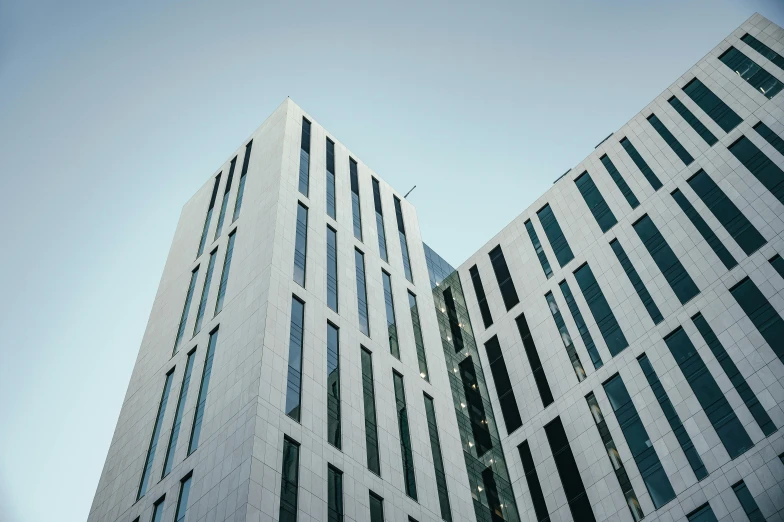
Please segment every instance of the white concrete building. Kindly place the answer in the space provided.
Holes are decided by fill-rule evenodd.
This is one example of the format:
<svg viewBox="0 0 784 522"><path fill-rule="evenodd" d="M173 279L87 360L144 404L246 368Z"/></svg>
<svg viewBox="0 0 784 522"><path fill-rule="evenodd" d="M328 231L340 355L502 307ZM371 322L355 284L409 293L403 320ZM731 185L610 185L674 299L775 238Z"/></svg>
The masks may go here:
<svg viewBox="0 0 784 522"><path fill-rule="evenodd" d="M287 98L184 207L88 520L93 522L334 521L423 521L762 520L784 519L784 186L784 30L756 14L624 125L455 271L422 241L415 208L293 102Z"/></svg>

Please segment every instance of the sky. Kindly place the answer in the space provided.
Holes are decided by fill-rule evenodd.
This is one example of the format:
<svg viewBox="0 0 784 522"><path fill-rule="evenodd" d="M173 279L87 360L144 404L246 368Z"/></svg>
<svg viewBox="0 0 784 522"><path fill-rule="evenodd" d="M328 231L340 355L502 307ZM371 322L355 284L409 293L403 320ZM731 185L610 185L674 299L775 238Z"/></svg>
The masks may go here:
<svg viewBox="0 0 784 522"><path fill-rule="evenodd" d="M5 0L0 3L0 221L7 224L0 273L0 518L4 522L81 522L87 518L182 205L288 95L399 192L418 186L408 199L417 207L424 240L455 267L491 238L606 137L621 126L755 11L784 26L784 2L711 0L515 2L253 2L155 1L115 2Z"/></svg>

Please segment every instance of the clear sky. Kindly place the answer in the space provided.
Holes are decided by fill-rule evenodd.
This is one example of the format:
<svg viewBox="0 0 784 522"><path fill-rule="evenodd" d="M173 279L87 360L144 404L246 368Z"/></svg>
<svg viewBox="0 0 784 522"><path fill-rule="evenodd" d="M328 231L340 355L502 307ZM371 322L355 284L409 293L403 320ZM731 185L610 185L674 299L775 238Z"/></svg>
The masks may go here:
<svg viewBox="0 0 784 522"><path fill-rule="evenodd" d="M0 219L6 224L0 274L0 515L2 522L78 522L86 520L182 205L288 95L400 192L417 185L409 199L417 206L424 239L453 265L462 262L548 188L554 179L584 158L607 135L616 130L756 10L784 26L784 2L711 0L555 2L409 2L343 4L339 2L114 2L7 0L0 3Z"/></svg>

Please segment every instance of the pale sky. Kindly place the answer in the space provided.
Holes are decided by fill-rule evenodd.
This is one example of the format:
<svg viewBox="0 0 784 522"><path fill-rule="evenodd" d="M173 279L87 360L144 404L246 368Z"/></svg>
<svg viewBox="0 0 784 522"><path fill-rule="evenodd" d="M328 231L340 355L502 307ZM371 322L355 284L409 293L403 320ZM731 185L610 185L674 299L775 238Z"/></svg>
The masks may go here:
<svg viewBox="0 0 784 522"><path fill-rule="evenodd" d="M0 522L83 522L87 517L182 205L288 95L401 193L417 185L409 200L416 205L424 239L454 266L462 262L546 190L559 175L586 157L605 136L615 131L755 11L784 26L784 2L715 0L522 2L394 2L387 5L337 2L115 2L7 0L0 3L0 217L7 226L0 272L0 329Z"/></svg>

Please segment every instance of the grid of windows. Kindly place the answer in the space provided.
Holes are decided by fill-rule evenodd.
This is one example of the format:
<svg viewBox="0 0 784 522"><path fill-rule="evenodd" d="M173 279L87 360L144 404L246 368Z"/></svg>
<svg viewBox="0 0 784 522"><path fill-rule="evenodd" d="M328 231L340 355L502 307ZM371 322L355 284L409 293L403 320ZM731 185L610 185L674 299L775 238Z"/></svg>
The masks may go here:
<svg viewBox="0 0 784 522"><path fill-rule="evenodd" d="M432 398L426 394L423 394L426 414L428 424L429 436L439 499L440 511L442 519L448 522L452 522L451 511L441 448L438 432L434 402Z"/></svg>
<svg viewBox="0 0 784 522"><path fill-rule="evenodd" d="M382 278L384 290L384 295L387 323L387 328L390 352L395 358L400 359L400 353L397 332L396 321L393 296L392 292L391 277L387 272L382 270Z"/></svg>
<svg viewBox="0 0 784 522"><path fill-rule="evenodd" d="M606 154L600 157L600 160L623 195L631 207L633 209L639 206L639 201L618 170L608 156Z"/></svg>
<svg viewBox="0 0 784 522"><path fill-rule="evenodd" d="M217 328L210 333L203 371L191 433L188 451L188 455L192 454L198 447L206 406L209 385L214 357L218 336L218 330Z"/></svg>
<svg viewBox="0 0 784 522"><path fill-rule="evenodd" d="M186 325L190 307L195 289L199 271L198 265L192 272L182 312L174 345L173 352L176 354L180 343L184 335Z"/></svg>
<svg viewBox="0 0 784 522"><path fill-rule="evenodd" d="M681 116L700 136L710 147L718 141L715 136L677 97L673 96L667 101Z"/></svg>
<svg viewBox="0 0 784 522"><path fill-rule="evenodd" d="M355 249L355 264L356 278L357 300L360 331L367 336L370 336L367 296L364 255L360 250Z"/></svg>
<svg viewBox="0 0 784 522"><path fill-rule="evenodd" d="M194 363L196 350L194 348L187 356L187 360L179 395L172 427L163 466L162 478L168 475L172 468L174 463L174 457L176 449L188 392Z"/></svg>
<svg viewBox="0 0 784 522"><path fill-rule="evenodd" d="M527 321L524 314L520 314L515 320L523 345L528 360L544 407L549 406L553 401L553 397L536 347Z"/></svg>
<svg viewBox="0 0 784 522"><path fill-rule="evenodd" d="M490 261L498 283L506 309L509 310L519 303L519 298L502 250L500 245L499 245L489 252Z"/></svg>
<svg viewBox="0 0 784 522"><path fill-rule="evenodd" d="M301 141L299 175L299 183L298 187L300 193L307 197L309 192L309 164L311 133L311 122L303 117L302 122Z"/></svg>
<svg viewBox="0 0 784 522"><path fill-rule="evenodd" d="M358 174L358 167L357 163L353 158L349 158L350 181L352 202L352 215L354 235L359 241L362 241L362 224L360 202L360 198Z"/></svg>
<svg viewBox="0 0 784 522"><path fill-rule="evenodd" d="M521 443L518 447L518 451L520 455L523 467L525 477L531 496L537 522L549 522L550 518L543 493L535 467L532 454L527 440Z"/></svg>
<svg viewBox="0 0 784 522"><path fill-rule="evenodd" d="M219 173L215 179L209 205L205 219L201 236L198 248L197 257L202 255L206 242L209 228L214 210L215 203L222 173Z"/></svg>
<svg viewBox="0 0 784 522"><path fill-rule="evenodd" d="M616 355L625 349L629 345L595 277L588 264L586 263L574 271L574 276L598 327L612 356Z"/></svg>
<svg viewBox="0 0 784 522"><path fill-rule="evenodd" d="M380 476L379 440L378 435L375 401L372 356L370 351L363 347L361 349L361 359L363 390L364 417L366 446L367 464L369 470Z"/></svg>
<svg viewBox="0 0 784 522"><path fill-rule="evenodd" d="M732 486L732 488L735 494L750 522L764 522L766 520L753 497L747 487L744 481L741 481Z"/></svg>
<svg viewBox="0 0 784 522"><path fill-rule="evenodd" d="M210 253L210 255L207 270L200 300L193 332L194 336L200 331L202 324L212 278L218 249L217 248Z"/></svg>
<svg viewBox="0 0 784 522"><path fill-rule="evenodd" d="M329 464L328 467L328 522L343 522L344 518L343 505L343 472Z"/></svg>
<svg viewBox="0 0 784 522"><path fill-rule="evenodd" d="M662 183L628 138L625 137L619 142L638 168L655 191L662 187Z"/></svg>
<svg viewBox="0 0 784 522"><path fill-rule="evenodd" d="M477 297L478 304L485 328L489 328L493 323L492 317L487 300L480 274L476 265L473 265L469 270L474 290Z"/></svg>
<svg viewBox="0 0 784 522"><path fill-rule="evenodd" d="M780 55L754 37L747 33L740 39L745 43L778 67L784 70L784 56Z"/></svg>
<svg viewBox="0 0 784 522"><path fill-rule="evenodd" d="M244 194L244 190L251 152L253 142L251 141L246 145L243 163L243 165L239 182L232 222L236 221L238 219L240 212Z"/></svg>
<svg viewBox="0 0 784 522"><path fill-rule="evenodd" d="M618 221L607 204L601 193L596 186L588 172L586 170L574 180L586 204L603 232L605 232L614 226Z"/></svg>
<svg viewBox="0 0 784 522"><path fill-rule="evenodd" d="M647 119L651 125L682 161L687 165L691 164L694 160L693 158L689 153L655 114L651 114Z"/></svg>
<svg viewBox="0 0 784 522"><path fill-rule="evenodd" d="M328 441L331 444L340 449L342 440L341 431L341 400L340 396L339 331L338 327L328 321L327 326L327 385Z"/></svg>
<svg viewBox="0 0 784 522"><path fill-rule="evenodd" d="M308 208L299 202L297 208L295 244L293 271L293 278L295 282L304 287L305 286L307 247L308 219Z"/></svg>
<svg viewBox="0 0 784 522"><path fill-rule="evenodd" d="M713 231L682 192L678 188L671 193L673 198L714 252L724 265L727 270L731 269L738 264L737 262Z"/></svg>
<svg viewBox="0 0 784 522"><path fill-rule="evenodd" d="M183 522L185 521L188 509L188 504L192 480L192 475L190 474L181 480L180 484L180 488L176 510L174 522Z"/></svg>
<svg viewBox="0 0 784 522"><path fill-rule="evenodd" d="M229 173L223 195L217 225L213 241L216 240L221 234L225 219L225 216L227 209L233 177L236 165L237 158L236 156L231 160Z"/></svg>
<svg viewBox="0 0 784 522"><path fill-rule="evenodd" d="M546 277L549 279L552 275L552 271L551 266L532 223L531 220L526 220L525 226L533 246Z"/></svg>
<svg viewBox="0 0 784 522"><path fill-rule="evenodd" d="M736 127L743 120L735 112L697 78L694 78L684 86L682 90L718 125L727 133Z"/></svg>
<svg viewBox="0 0 784 522"><path fill-rule="evenodd" d="M403 266L406 279L413 283L413 278L410 259L405 227L402 210L401 200L394 195L394 202L395 210L400 242Z"/></svg>
<svg viewBox="0 0 784 522"><path fill-rule="evenodd" d="M753 126L753 129L781 154L784 155L784 140L764 123L761 121Z"/></svg>
<svg viewBox="0 0 784 522"><path fill-rule="evenodd" d="M784 321L750 278L746 277L730 289L730 292L762 336L782 362L784 362L784 325Z"/></svg>
<svg viewBox="0 0 784 522"><path fill-rule="evenodd" d="M338 312L338 278L337 255L337 231L327 224L327 252L326 257L327 267L326 272L327 304L333 311Z"/></svg>
<svg viewBox="0 0 784 522"><path fill-rule="evenodd" d="M742 136L728 147L731 153L756 177L758 181L770 191L783 205L784 203L784 172L764 154L745 136Z"/></svg>
<svg viewBox="0 0 784 522"><path fill-rule="evenodd" d="M218 294L216 302L214 315L217 315L222 309L224 303L232 259L236 235L236 227L229 235L227 247L224 260L224 264L221 276Z"/></svg>
<svg viewBox="0 0 784 522"><path fill-rule="evenodd" d="M429 382L429 374L425 349L421 328L420 318L418 309L416 296L409 291L408 296L413 331L420 375L421 377Z"/></svg>
<svg viewBox="0 0 784 522"><path fill-rule="evenodd" d="M291 318L287 375L287 387L285 409L285 413L290 417L298 422L300 421L301 388L302 378L302 367L304 324L304 317L305 303L296 296L292 296L291 309Z"/></svg>
<svg viewBox="0 0 784 522"><path fill-rule="evenodd" d="M484 344L494 382L502 414L506 427L508 433L512 433L522 425L522 421L513 391L512 385L497 336L494 336Z"/></svg>
<svg viewBox="0 0 784 522"><path fill-rule="evenodd" d="M326 138L326 203L327 213L332 219L336 219L336 210L335 159L334 142L328 138Z"/></svg>
<svg viewBox="0 0 784 522"><path fill-rule="evenodd" d="M549 204L537 211L537 216L559 264L562 267L574 258L574 256L559 224Z"/></svg>
<svg viewBox="0 0 784 522"><path fill-rule="evenodd" d="M620 243L617 239L613 239L610 244L617 258L634 288L638 296L644 305L654 323L658 324L663 320L663 316L654 301Z"/></svg>
<svg viewBox="0 0 784 522"><path fill-rule="evenodd" d="M137 494L137 501L145 495L149 482L150 476L152 472L152 465L157 447L158 441L162 427L163 420L173 379L174 369L172 368L166 375L165 382L154 423L151 437L143 467L142 474Z"/></svg>
<svg viewBox="0 0 784 522"><path fill-rule="evenodd" d="M372 178L373 193L374 199L374 204L376 216L376 222L378 238L379 252L381 259L388 262L385 228L383 217L383 209L381 200L380 185L377 179Z"/></svg>
<svg viewBox="0 0 784 522"><path fill-rule="evenodd" d="M404 388L403 376L393 370L393 377L399 433L401 448L402 462L404 479L406 494L417 501L417 493L415 477L412 447L410 437L410 432Z"/></svg>
<svg viewBox="0 0 784 522"><path fill-rule="evenodd" d="M566 280L559 282L559 286L566 301L571 314L580 334L582 340L591 359L595 369L601 368L603 362L577 304Z"/></svg>
<svg viewBox="0 0 784 522"><path fill-rule="evenodd" d="M784 88L784 84L756 63L734 47L731 47L718 58L723 63L753 87L769 99L773 98L777 94Z"/></svg>
<svg viewBox="0 0 784 522"><path fill-rule="evenodd" d="M557 327L559 331L559 334L578 380L580 382L586 378L586 373L575 348L568 330L559 309L552 292L548 292L545 296L547 303Z"/></svg>
<svg viewBox="0 0 784 522"><path fill-rule="evenodd" d="M596 520L576 463L560 417L556 418L544 427L547 438L572 516L576 520L583 522L596 522Z"/></svg>
<svg viewBox="0 0 784 522"><path fill-rule="evenodd" d="M296 522L297 518L298 492L299 468L299 453L300 447L299 443L285 435L284 439L282 463L279 518L279 522Z"/></svg>

